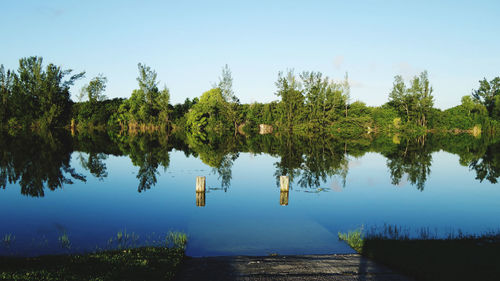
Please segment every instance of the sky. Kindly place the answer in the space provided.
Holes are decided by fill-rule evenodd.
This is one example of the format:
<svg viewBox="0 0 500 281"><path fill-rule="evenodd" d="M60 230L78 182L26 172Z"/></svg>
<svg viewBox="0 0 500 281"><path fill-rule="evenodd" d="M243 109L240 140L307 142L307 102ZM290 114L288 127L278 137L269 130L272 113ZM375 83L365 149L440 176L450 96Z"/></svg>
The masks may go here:
<svg viewBox="0 0 500 281"><path fill-rule="evenodd" d="M137 63L142 62L156 70L161 86L166 85L170 90L172 104L199 96L217 82L223 66L228 63L234 79L233 86L236 95L245 103L277 101L275 84L279 71L293 69L297 73L304 71L319 71L331 78L341 80L348 73L351 84L351 100L360 100L373 107L387 102L395 74L408 79L427 69L433 87L436 107L445 109L459 104L462 96L470 94L482 78L492 79L500 74L500 16L500 1L292 1L138 1L134 0L106 1L2 1L0 3L0 63L10 69L17 69L19 58L36 55L44 57L44 63L53 63L77 71L86 71L86 77L72 87L72 96L75 101L82 86L101 72L108 78L107 97L128 97L137 86Z"/></svg>

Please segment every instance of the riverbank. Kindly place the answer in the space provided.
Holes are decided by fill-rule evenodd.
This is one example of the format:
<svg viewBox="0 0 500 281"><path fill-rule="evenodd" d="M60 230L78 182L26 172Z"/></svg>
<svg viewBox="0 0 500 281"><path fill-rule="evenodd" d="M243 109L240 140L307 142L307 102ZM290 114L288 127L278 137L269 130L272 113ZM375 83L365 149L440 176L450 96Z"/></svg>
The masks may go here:
<svg viewBox="0 0 500 281"><path fill-rule="evenodd" d="M407 236L398 234L390 236L384 235L369 235L365 237L360 231L355 231L348 234L339 234L340 238L344 240L354 249L363 256L397 271L419 280L433 281L483 280L498 280L500 275L500 233L489 233L478 236L466 235L461 234L440 239L431 237L411 239Z"/></svg>
<svg viewBox="0 0 500 281"><path fill-rule="evenodd" d="M77 281L88 280L172 280L179 268L184 258L184 249L180 247L143 247L139 248L120 250L113 250L87 254L77 255L52 255L26 258L22 257L0 257L0 280L21 280L25 281L54 280L73 280Z"/></svg>

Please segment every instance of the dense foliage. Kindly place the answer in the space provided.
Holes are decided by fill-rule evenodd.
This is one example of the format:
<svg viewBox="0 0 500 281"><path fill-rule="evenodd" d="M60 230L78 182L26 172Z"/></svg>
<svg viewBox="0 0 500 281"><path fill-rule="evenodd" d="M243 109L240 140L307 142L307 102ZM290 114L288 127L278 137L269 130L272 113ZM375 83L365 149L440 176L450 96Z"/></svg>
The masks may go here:
<svg viewBox="0 0 500 281"><path fill-rule="evenodd" d="M258 133L261 123L270 126L277 132L299 135L338 135L345 138L349 138L369 133L386 132L396 132L413 135L421 135L430 130L439 131L470 132L477 135L483 132L494 133L498 131L500 115L500 76L490 81L484 79L479 82L479 88L469 96L464 96L460 105L443 111L434 107L433 90L426 70L406 83L401 76L395 76L393 85L388 94L388 102L378 107L370 107L360 101L351 102L349 80L347 74L343 80L336 81L318 72L305 71L296 76L293 70L278 73L275 93L279 100L268 103L241 104L234 92L232 75L228 66L223 67L219 82L199 97L176 105L170 105L170 93L166 86L160 91L156 72L148 66L138 63L138 88L126 99L107 99L105 94L107 79L102 73L93 78L81 90L80 101L75 103L70 100L69 87L85 73L80 73L63 80L72 71L50 64L43 70L41 57L21 58L18 71L6 70L0 65L0 125L7 128L46 127L65 127L71 125L72 129L115 129L130 133L179 130L184 131L200 141L206 141L207 135L215 133L221 136Z"/></svg>
<svg viewBox="0 0 500 281"><path fill-rule="evenodd" d="M11 127L27 126L48 127L64 126L68 122L71 110L70 87L75 81L83 77L84 72L73 75L66 80L65 77L71 74L72 70L64 70L60 67L53 64L50 64L43 68L43 61L41 57L20 58L18 71L5 70L2 64L0 68L0 124L7 125Z"/></svg>

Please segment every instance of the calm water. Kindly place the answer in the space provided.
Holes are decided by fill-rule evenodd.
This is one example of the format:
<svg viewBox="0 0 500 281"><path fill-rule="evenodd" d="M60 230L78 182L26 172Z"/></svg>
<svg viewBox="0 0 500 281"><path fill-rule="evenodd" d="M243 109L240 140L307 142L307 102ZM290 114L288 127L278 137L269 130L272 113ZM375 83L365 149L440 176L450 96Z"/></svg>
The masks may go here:
<svg viewBox="0 0 500 281"><path fill-rule="evenodd" d="M392 137L352 142L330 139L315 140L278 138L269 136L252 139L224 140L202 143L188 139L161 136L151 137L82 136L72 137L65 133L54 135L11 136L4 134L1 141L0 208L0 237L11 234L14 239L1 245L0 254L21 255L34 255L50 253L80 252L109 247L108 240L122 230L134 235L139 245L163 238L169 230L186 232L189 239L187 254L194 256L238 255L353 253L351 249L337 238L337 232L388 224L406 227L412 232L425 227L441 235L458 230L473 234L500 229L500 185L495 182L500 174L500 148L495 140L476 139L469 136L429 137L425 140L402 140ZM196 176L206 176L207 189L204 202L197 202L195 188ZM276 176L288 174L293 179L288 197L280 192ZM62 245L58 238L67 235L71 245Z"/></svg>

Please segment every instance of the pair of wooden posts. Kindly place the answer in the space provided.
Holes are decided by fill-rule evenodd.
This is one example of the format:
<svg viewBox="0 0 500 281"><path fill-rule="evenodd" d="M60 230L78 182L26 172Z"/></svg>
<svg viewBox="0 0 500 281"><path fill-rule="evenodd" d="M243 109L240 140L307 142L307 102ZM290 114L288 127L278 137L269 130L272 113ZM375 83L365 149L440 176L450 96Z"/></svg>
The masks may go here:
<svg viewBox="0 0 500 281"><path fill-rule="evenodd" d="M196 179L196 206L200 207L204 207L206 202L205 203L206 196L205 198L206 188L206 177L202 176L198 176ZM289 193L289 177L287 176L280 176L280 205L284 206L288 205Z"/></svg>

